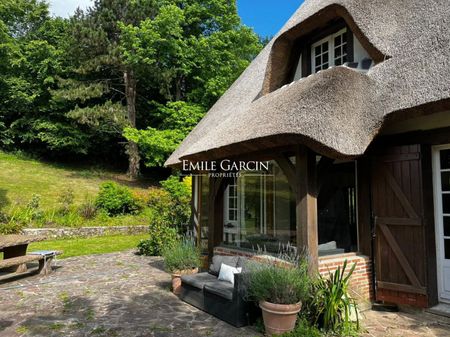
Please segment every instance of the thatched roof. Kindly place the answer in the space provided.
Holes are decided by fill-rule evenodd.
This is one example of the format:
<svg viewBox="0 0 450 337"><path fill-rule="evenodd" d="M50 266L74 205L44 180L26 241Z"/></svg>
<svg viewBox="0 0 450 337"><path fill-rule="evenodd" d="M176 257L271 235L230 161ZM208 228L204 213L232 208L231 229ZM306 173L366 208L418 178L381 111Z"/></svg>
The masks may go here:
<svg viewBox="0 0 450 337"><path fill-rule="evenodd" d="M168 166L175 165L183 158L208 159L243 153L291 142L301 142L321 153L335 157L351 157L363 154L379 131L387 117L419 107L426 109L427 105L438 102L449 102L450 95L450 2L446 0L371 0L307 0L223 96L218 101L166 162ZM334 15L343 17L356 36L364 38L366 48L380 61L366 73L342 66L331 68L271 92L267 90L268 84L276 71L274 60L284 42L314 29L314 24Z"/></svg>

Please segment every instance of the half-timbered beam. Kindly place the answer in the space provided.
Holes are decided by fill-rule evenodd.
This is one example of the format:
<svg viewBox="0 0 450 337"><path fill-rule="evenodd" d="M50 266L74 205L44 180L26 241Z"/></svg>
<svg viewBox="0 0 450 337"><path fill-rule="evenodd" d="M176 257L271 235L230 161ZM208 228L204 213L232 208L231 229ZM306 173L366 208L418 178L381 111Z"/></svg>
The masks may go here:
<svg viewBox="0 0 450 337"><path fill-rule="evenodd" d="M296 212L297 234L297 246L299 250L306 249L310 257L310 269L313 273L318 270L318 229L317 206L316 162L315 154L305 147L299 147L296 153L295 162L297 186L296 189Z"/></svg>
<svg viewBox="0 0 450 337"><path fill-rule="evenodd" d="M275 160L280 167L283 172L286 176L288 181L291 188L295 195L297 192L297 185L296 168L288 156L281 154L277 156L276 155Z"/></svg>

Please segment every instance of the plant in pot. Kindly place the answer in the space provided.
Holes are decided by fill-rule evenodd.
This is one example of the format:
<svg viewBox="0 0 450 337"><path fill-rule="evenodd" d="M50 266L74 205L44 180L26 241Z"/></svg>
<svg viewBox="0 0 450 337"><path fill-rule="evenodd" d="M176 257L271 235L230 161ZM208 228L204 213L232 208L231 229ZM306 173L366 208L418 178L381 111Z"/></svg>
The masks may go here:
<svg viewBox="0 0 450 337"><path fill-rule="evenodd" d="M262 312L265 329L267 336L278 335L294 330L298 314L301 309L302 302L307 296L310 286L310 279L308 273L308 261L304 258L288 259L270 258L264 259L258 258L257 261L249 261L245 267L244 277L247 294L249 298L258 302Z"/></svg>
<svg viewBox="0 0 450 337"><path fill-rule="evenodd" d="M193 240L183 239L184 240L177 241L173 244L169 245L162 250L162 254L164 261L165 269L172 275L172 287L173 293L178 295L181 290L181 276L184 275L197 273L198 269L201 265L201 256L200 249L195 244Z"/></svg>

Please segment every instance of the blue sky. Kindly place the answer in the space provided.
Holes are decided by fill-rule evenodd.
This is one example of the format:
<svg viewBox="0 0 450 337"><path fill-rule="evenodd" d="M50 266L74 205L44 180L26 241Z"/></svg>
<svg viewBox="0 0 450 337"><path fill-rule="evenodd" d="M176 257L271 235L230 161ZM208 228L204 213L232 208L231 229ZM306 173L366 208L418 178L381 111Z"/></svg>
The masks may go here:
<svg viewBox="0 0 450 337"><path fill-rule="evenodd" d="M245 25L253 27L256 32L263 37L275 35L285 23L299 7L303 0L237 0L238 4L238 11Z"/></svg>
<svg viewBox="0 0 450 337"><path fill-rule="evenodd" d="M278 31L300 5L304 0L238 0L238 11L243 20L244 24L254 28L257 33L262 36L272 36L278 32ZM51 12L55 15L66 17L72 14L77 7L85 8L91 4L93 0L48 0L51 6Z"/></svg>

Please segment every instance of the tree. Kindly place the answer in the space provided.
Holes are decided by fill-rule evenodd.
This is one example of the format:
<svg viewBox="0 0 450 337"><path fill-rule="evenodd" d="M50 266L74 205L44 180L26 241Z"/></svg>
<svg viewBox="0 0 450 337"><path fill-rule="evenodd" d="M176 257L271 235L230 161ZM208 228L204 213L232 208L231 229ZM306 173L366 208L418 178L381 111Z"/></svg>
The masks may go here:
<svg viewBox="0 0 450 337"><path fill-rule="evenodd" d="M78 10L71 20L74 39L73 54L77 56L79 63L78 73L83 76L84 82L89 81L100 83L109 90L122 94L125 98L128 123L131 127L136 127L136 111L137 81L133 65L125 62L119 50L121 35L120 24L132 24L136 25L146 18L154 15L156 1L146 0L129 1L125 0L95 0L94 5L85 12ZM132 178L136 178L139 174L139 163L140 159L137 144L130 140L127 145L127 152L129 160L128 174ZM84 111L78 108L76 113L71 113L72 117L77 116L82 117L93 112L91 107ZM117 104L114 112L120 121L121 110ZM99 109L99 111L108 111L108 109Z"/></svg>
<svg viewBox="0 0 450 337"><path fill-rule="evenodd" d="M120 24L122 33L121 52L126 63L145 73L145 80L149 87L159 88L159 94L163 97L160 101L163 106L156 109L156 115L164 115L163 120L156 120L156 126L141 130L126 129L125 137L139 144L145 154L147 166L160 166L167 157L201 118L206 110L219 98L248 65L262 48L258 38L251 29L242 25L238 16L235 1L223 0L163 0L156 15L141 21L139 25L127 24ZM174 120L181 117L181 123L167 123L168 119ZM185 117L189 115L193 117L188 121Z"/></svg>

